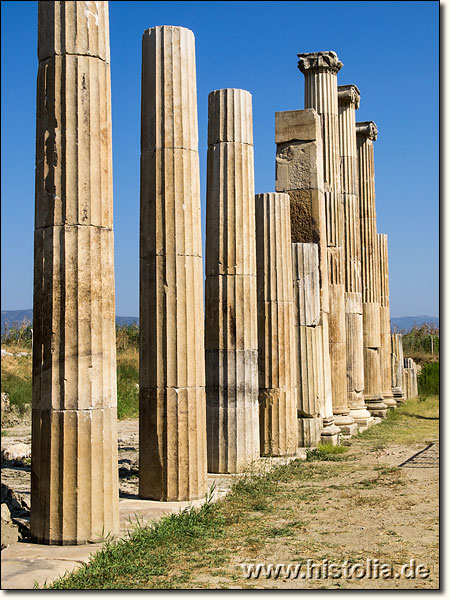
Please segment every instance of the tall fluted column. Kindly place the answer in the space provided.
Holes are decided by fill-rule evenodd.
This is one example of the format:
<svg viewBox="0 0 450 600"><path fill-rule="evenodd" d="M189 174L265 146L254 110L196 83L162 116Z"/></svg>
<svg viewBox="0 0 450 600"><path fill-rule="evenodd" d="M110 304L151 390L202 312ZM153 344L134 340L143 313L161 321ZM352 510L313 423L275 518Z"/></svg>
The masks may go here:
<svg viewBox="0 0 450 600"><path fill-rule="evenodd" d="M312 243L292 243L292 258L294 289L294 296L296 308L296 329L298 392L298 423L299 445L304 447L315 446L321 441L322 420L321 415L321 409L322 399L324 395L323 336L320 325L320 300L319 245Z"/></svg>
<svg viewBox="0 0 450 600"><path fill-rule="evenodd" d="M33 539L40 543L65 545L86 543L119 532L116 412L116 368L111 116L108 2L48 2L38 4L38 59L36 149L35 261L34 266L32 444L31 490L31 531Z"/></svg>
<svg viewBox="0 0 450 600"><path fill-rule="evenodd" d="M329 338L332 390L333 412L335 416L335 423L345 435L353 433L357 428L351 415L347 400L346 355L345 293L344 216L344 210L340 185L340 167L337 74L342 65L335 53L329 51L299 54L298 68L305 75L305 108L314 108L320 116L322 133L323 167L326 227L329 294Z"/></svg>
<svg viewBox="0 0 450 600"><path fill-rule="evenodd" d="M373 416L385 417L387 409L382 392L381 359L380 353L381 343L380 312L381 299L379 257L376 223L374 158L373 143L377 137L377 129L375 123L371 122L356 123L357 144L359 175L359 195L360 217L362 274L363 304L364 367L365 386L364 393L366 405Z"/></svg>
<svg viewBox="0 0 450 600"><path fill-rule="evenodd" d="M331 374L328 323L329 300L328 291L328 274L323 169L322 138L320 119L314 109L280 112L275 114L275 140L277 145L276 164L276 191L287 192L290 198L291 228L291 239L293 243L310 244L317 244L319 279L319 317L297 321L296 327L308 327L300 332L297 342L299 390L298 398L299 432L299 443L303 445L316 445L320 434L323 442L338 443L340 431L334 424L331 387ZM299 295L295 294L296 314L301 314L304 309L299 304ZM294 266L294 281L303 281L303 270L296 272ZM316 408L311 409L312 403L319 403L321 423ZM310 262L304 267L311 270ZM308 286L308 294L313 292ZM309 336L315 340L308 342Z"/></svg>
<svg viewBox="0 0 450 600"><path fill-rule="evenodd" d="M402 334L391 334L392 362L392 393L397 405L404 403L403 382L403 370L404 360L403 353Z"/></svg>
<svg viewBox="0 0 450 600"><path fill-rule="evenodd" d="M209 102L206 228L206 335L205 339L206 363L208 471L220 473L236 473L260 455L258 395L258 361L256 251L253 140L251 94L245 90L223 89L210 92Z"/></svg>
<svg viewBox="0 0 450 600"><path fill-rule="evenodd" d="M297 448L297 389L295 353L294 308L292 273L290 211L289 194L271 193L255 195L256 240L258 320L259 409L261 454L274 456L295 455Z"/></svg>
<svg viewBox="0 0 450 600"><path fill-rule="evenodd" d="M388 242L387 235L378 233L378 241L380 272L380 290L381 294L380 311L380 339L381 343L380 350L381 375L382 379L382 388L384 403L390 408L395 408L397 404L393 397L392 390L391 353L390 313L389 302L389 282L388 259Z"/></svg>
<svg viewBox="0 0 450 600"><path fill-rule="evenodd" d="M206 492L206 424L202 252L194 34L183 27L158 26L144 32L142 46L141 199L140 266L140 469L139 495L144 498L171 501L191 500L204 497Z"/></svg>
<svg viewBox="0 0 450 600"><path fill-rule="evenodd" d="M351 415L360 428L365 428L373 423L373 418L367 410L364 401L364 367L361 264L360 226L358 192L358 164L356 144L356 135L355 112L359 107L360 93L355 85L338 86L339 130L339 139L341 166L341 189L344 208L344 242L345 264L344 274L345 290L345 313L347 376L347 400Z"/></svg>

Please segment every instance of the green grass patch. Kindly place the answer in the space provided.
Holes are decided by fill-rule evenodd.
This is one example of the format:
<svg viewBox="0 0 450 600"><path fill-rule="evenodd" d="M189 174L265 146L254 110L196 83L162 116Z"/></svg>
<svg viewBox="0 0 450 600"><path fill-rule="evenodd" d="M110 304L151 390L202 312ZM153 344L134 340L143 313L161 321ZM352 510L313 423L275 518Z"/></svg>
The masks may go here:
<svg viewBox="0 0 450 600"><path fill-rule="evenodd" d="M133 418L138 416L139 412L139 389L137 385L139 381L139 369L137 361L133 356L125 355L121 357L119 353L117 360L117 411L119 419Z"/></svg>
<svg viewBox="0 0 450 600"><path fill-rule="evenodd" d="M306 452L306 461L335 461L346 460L349 456L343 456L348 450L348 446L334 446L330 444L321 444L316 448L312 449L308 448Z"/></svg>
<svg viewBox="0 0 450 600"><path fill-rule="evenodd" d="M411 444L426 443L430 440L439 439L439 400L437 396L424 399L410 399L397 409L388 411L387 417L378 425L370 428L354 437L353 442L360 440L369 443L374 450L381 449L388 443Z"/></svg>
<svg viewBox="0 0 450 600"><path fill-rule="evenodd" d="M52 583L47 589L130 589L145 588L176 589L179 585L189 580L189 574L185 573L170 576L170 571L179 554L199 549L206 539L222 536L224 520L217 505L208 501L199 508L189 508L178 514L172 514L164 517L157 523L149 527L138 526L123 540L107 542L103 548L89 564L85 565L75 572Z"/></svg>

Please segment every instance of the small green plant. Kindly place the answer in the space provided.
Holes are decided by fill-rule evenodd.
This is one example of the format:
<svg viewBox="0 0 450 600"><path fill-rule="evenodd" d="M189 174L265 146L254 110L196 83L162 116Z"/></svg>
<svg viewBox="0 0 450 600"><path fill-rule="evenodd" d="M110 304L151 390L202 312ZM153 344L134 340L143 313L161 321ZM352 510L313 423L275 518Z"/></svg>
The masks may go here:
<svg viewBox="0 0 450 600"><path fill-rule="evenodd" d="M312 449L308 448L306 454L306 461L336 461L345 460L349 457L345 456L341 456L348 451L348 447L340 445L341 446L334 446L330 444L321 444L316 448Z"/></svg>

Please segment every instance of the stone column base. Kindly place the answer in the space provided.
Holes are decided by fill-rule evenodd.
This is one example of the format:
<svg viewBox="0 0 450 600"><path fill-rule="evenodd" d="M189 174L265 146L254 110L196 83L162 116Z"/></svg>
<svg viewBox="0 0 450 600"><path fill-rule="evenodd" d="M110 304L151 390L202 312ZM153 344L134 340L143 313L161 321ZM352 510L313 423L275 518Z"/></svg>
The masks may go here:
<svg viewBox="0 0 450 600"><path fill-rule="evenodd" d="M396 402L397 406L405 403L405 398L401 389L399 388L392 388L393 397Z"/></svg>
<svg viewBox="0 0 450 600"><path fill-rule="evenodd" d="M329 419L323 418L323 427L321 431L321 444L330 444L336 446L340 444L341 434L340 428L335 425L334 422Z"/></svg>
<svg viewBox="0 0 450 600"><path fill-rule="evenodd" d="M298 447L314 447L321 443L322 417L298 417Z"/></svg>
<svg viewBox="0 0 450 600"><path fill-rule="evenodd" d="M384 402L388 409L393 409L397 408L397 403L395 399L394 399L392 395L383 395Z"/></svg>
<svg viewBox="0 0 450 600"><path fill-rule="evenodd" d="M365 397L366 406L371 415L375 417L385 418L387 413L388 408L384 401L383 397L373 397L371 398Z"/></svg>
<svg viewBox="0 0 450 600"><path fill-rule="evenodd" d="M358 431L358 427L353 418L349 415L334 415L335 417L334 423L336 427L338 427L343 435L347 437L356 434Z"/></svg>

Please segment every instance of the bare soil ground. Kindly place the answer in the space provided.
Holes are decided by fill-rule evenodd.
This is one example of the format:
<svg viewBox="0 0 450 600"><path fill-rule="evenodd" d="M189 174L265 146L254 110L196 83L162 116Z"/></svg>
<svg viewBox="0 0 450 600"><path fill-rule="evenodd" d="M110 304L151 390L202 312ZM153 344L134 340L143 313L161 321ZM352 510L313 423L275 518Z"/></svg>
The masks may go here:
<svg viewBox="0 0 450 600"><path fill-rule="evenodd" d="M422 428L414 443L414 433L407 428L399 435L373 435L370 439L355 438L351 440L347 459L342 461L319 461L305 464L310 474L282 485L267 510L246 513L227 528L227 538L208 540L204 548L174 565L172 576L185 583L176 586L187 588L352 589L437 589L439 585L439 514L438 509L439 487L439 460L438 417L410 414ZM324 569L319 578L286 577L283 570L278 577L265 577L263 571L258 578L246 576L242 565L254 564L275 565L302 564L301 572L305 573L308 559L319 565L325 560L340 565L347 561L364 565L369 558L398 568L415 558L416 564L423 564L431 571L427 578L390 578L366 579L324 577ZM138 420L119 421L119 460L120 496L127 497L138 495ZM2 463L2 482L29 500L30 466L26 462ZM31 443L29 423L6 428L6 435L2 437L2 448L13 443Z"/></svg>

